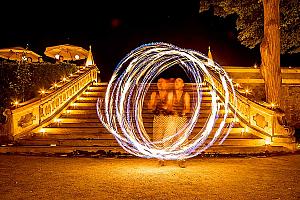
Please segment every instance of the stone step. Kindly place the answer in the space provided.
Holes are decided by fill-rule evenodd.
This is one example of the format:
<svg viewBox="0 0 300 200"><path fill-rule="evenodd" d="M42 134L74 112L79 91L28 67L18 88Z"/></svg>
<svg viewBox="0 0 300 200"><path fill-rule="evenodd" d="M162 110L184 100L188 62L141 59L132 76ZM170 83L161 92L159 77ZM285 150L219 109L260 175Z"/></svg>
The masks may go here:
<svg viewBox="0 0 300 200"><path fill-rule="evenodd" d="M71 107L69 108L85 109L85 108L89 109L94 108L94 110L97 104L97 101L91 100L76 100L74 105L74 103L68 107ZM207 109L205 108L206 106L208 110L209 109L211 108L211 102L210 102L205 101L201 102L201 109ZM145 105L144 107L146 107Z"/></svg>
<svg viewBox="0 0 300 200"><path fill-rule="evenodd" d="M104 98L104 94L101 96L102 95L98 96L93 96L85 94L81 94L79 98L76 99L79 100L94 100L95 102L97 101L99 97ZM211 99L211 96L202 96L202 100L207 100L211 101L212 97ZM150 96L146 97L145 96L145 100L149 100L150 98Z"/></svg>
<svg viewBox="0 0 300 200"><path fill-rule="evenodd" d="M78 104L73 105L73 104L71 105L66 108L65 113L67 113L66 110L70 110L69 111L69 115L71 113L75 113L75 111L81 110L85 111L90 112L90 110L97 110L97 106L78 106ZM142 110L142 115L154 115L153 110L146 107L143 107ZM200 113L211 113L211 107L207 106L202 106L200 109ZM224 107L222 105L219 109L220 114L225 113ZM182 110L177 107L174 107L173 111L175 112L179 112ZM99 109L101 112L105 111L105 108L101 106ZM186 114L190 116L196 111L193 110L189 113ZM134 108L132 105L130 108L130 112L133 112ZM233 113L232 110L229 109L228 113Z"/></svg>
<svg viewBox="0 0 300 200"><path fill-rule="evenodd" d="M80 114L68 113L64 113L59 116L60 119L69 118L75 119L73 118L80 119L97 119L98 117L98 113L97 115L96 111L93 113L84 113ZM210 113L201 113L203 114L199 115L198 120L205 119L207 119L210 115ZM143 121L149 120L153 120L153 115L151 114L147 114L143 115ZM233 118L234 117L233 113L229 113L227 117L229 118ZM222 118L223 116L223 114L221 112L219 115L219 118Z"/></svg>
<svg viewBox="0 0 300 200"><path fill-rule="evenodd" d="M101 123L98 117L94 118L73 118L69 117L67 118L59 118L61 124L69 123ZM150 118L146 118L144 119L144 123L153 123L153 119L152 117ZM198 120L198 124L199 123L203 122L202 123L207 121L207 118L199 118ZM233 121L235 119L233 118L226 118L226 123L229 123ZM216 121L217 124L221 122L223 120L219 118Z"/></svg>
<svg viewBox="0 0 300 200"><path fill-rule="evenodd" d="M60 123L101 123L99 119L100 118L60 118L59 117Z"/></svg>
<svg viewBox="0 0 300 200"><path fill-rule="evenodd" d="M64 112L69 112L69 114L96 114L97 112L96 108L94 107L87 107L86 109L75 106L69 106L69 108ZM211 109L202 108L204 109L200 109L200 115L206 113L204 114L209 114L211 113ZM144 115L145 114L152 115L152 110L145 108L143 110ZM220 114L224 114L225 112L225 110L221 108L218 113ZM100 108L100 111L104 111L106 109ZM227 112L232 113L232 111L230 110ZM179 110L175 108L174 111L175 111ZM130 110L133 110L133 106L132 109Z"/></svg>
<svg viewBox="0 0 300 200"><path fill-rule="evenodd" d="M93 99L97 99L99 98L103 100L104 100L105 96L105 94L103 93L95 94L97 93L84 92L86 93L81 94L79 98L77 99L88 98ZM204 100L211 101L211 95L207 94L203 94L201 100ZM146 102L150 101L151 96L149 95L151 94L147 95L146 95L144 99L144 102ZM190 95L192 99L196 99L196 96L193 96L193 94L190 94ZM220 98L217 97L218 101ZM133 100L132 98L131 100Z"/></svg>
<svg viewBox="0 0 300 200"><path fill-rule="evenodd" d="M82 95L84 94L80 95L81 96L77 98L77 102L78 100L81 101L90 101L97 102L97 101L99 97L92 96Z"/></svg>
<svg viewBox="0 0 300 200"><path fill-rule="evenodd" d="M89 123L98 123L98 125L101 125L101 122L99 118L98 117L92 118L73 118L69 117L71 118L57 118L59 119L58 122L52 123L55 124L65 124L69 123L74 124L78 124L78 126L82 126L84 124L89 125ZM149 123L153 125L153 118L151 117L147 118L144 118L143 121L144 125L146 123ZM203 124L204 123L207 121L207 118L199 118L197 123ZM226 123L231 123L234 119L235 118L226 118ZM223 119L220 118L216 120L216 124L220 124ZM238 123L237 121L236 123Z"/></svg>
<svg viewBox="0 0 300 200"><path fill-rule="evenodd" d="M41 155L60 154L66 156L68 156L65 154L72 153L75 151L79 151L93 153L95 154L102 151L108 152L110 151L114 153L122 153L128 154L124 149L119 146L111 147L95 147L85 146L81 147L75 146L37 146L20 146L0 147L0 154L18 154ZM280 146L265 146L267 145L251 147L247 146L228 146L224 145L220 146L218 144L207 149L203 152L199 152L199 154L226 155L232 154L243 155L247 156L248 155L255 155L255 154L259 155L267 151L271 153L272 152L291 152L287 148Z"/></svg>
<svg viewBox="0 0 300 200"><path fill-rule="evenodd" d="M92 103L96 105L97 101L98 101L99 97L84 96L80 96L80 98L79 96L75 102L76 104L80 105L80 103L88 103ZM211 97L203 97L201 102L201 106L209 106L210 108L211 104ZM220 101L216 101L221 105L225 104L224 103ZM146 108L147 101L148 101L150 100L145 100L146 102L144 104ZM100 100L104 100L104 97L101 97ZM89 104L91 105L93 104Z"/></svg>
<svg viewBox="0 0 300 200"><path fill-rule="evenodd" d="M37 140L88 140L86 139L93 140L110 140L115 138L112 134L108 133L97 134L95 133L77 133L60 134L55 133L49 134L45 133L45 134L38 133L34 133L29 136L30 135L28 135L18 139L19 141L28 140L34 141ZM231 133L225 138L228 139L262 139L250 133L243 133L245 134L237 133ZM193 133L192 134L189 138L193 138L197 135ZM150 133L147 135L151 138L152 138L152 134ZM208 138L212 138L214 136L209 134ZM225 136L221 135L220 137L221 139Z"/></svg>
<svg viewBox="0 0 300 200"><path fill-rule="evenodd" d="M101 91L95 91L88 90L84 91L81 95L86 96L96 96L97 97L101 95L105 95L105 93Z"/></svg>
<svg viewBox="0 0 300 200"><path fill-rule="evenodd" d="M92 103L96 105L98 99L91 99L78 97L76 101L74 102L77 103Z"/></svg>
<svg viewBox="0 0 300 200"><path fill-rule="evenodd" d="M55 132L47 133L49 132L42 133L38 132L34 133L31 133L31 135L24 136L21 138L19 138L19 141L26 139L31 140L45 139L49 140L53 140L72 139L80 140L93 139L105 139L103 140L110 139L114 139L114 136L110 133L108 131L103 133L87 132Z"/></svg>
<svg viewBox="0 0 300 200"><path fill-rule="evenodd" d="M107 87L108 83L109 82L94 82L93 85L100 86L106 85Z"/></svg>
<svg viewBox="0 0 300 200"><path fill-rule="evenodd" d="M54 128L48 127L46 127L41 129L38 131L32 133L41 134L45 134L49 135L54 134L66 135L66 137L73 137L71 136L77 137L88 138L94 135L95 135L99 134L99 138L103 133L103 135L110 134L108 130L106 128L102 127L58 127L52 127ZM238 128L232 128L230 132L233 133L240 133L240 134L244 133L244 128L240 127ZM202 127L195 127L192 132L192 136L197 133L201 131ZM148 135L150 135L153 131L152 127L145 127L145 129ZM212 130L213 134L219 128L213 128ZM225 127L224 130L225 132Z"/></svg>
<svg viewBox="0 0 300 200"><path fill-rule="evenodd" d="M86 112L84 114L81 110L80 112L82 112L80 114L72 112L68 113L64 113L59 116L60 119L64 119L68 118L75 119L94 119L98 118L98 113L97 115L96 111ZM147 122L152 121L153 121L153 117L154 117L152 113L144 113L142 116L144 122L147 121ZM208 118L210 115L210 113L201 113L198 118L198 122L199 120L202 121L208 119ZM224 115L221 111L218 116L218 119L222 119ZM234 114L233 113L229 113L227 117L228 118L233 118L234 116ZM188 119L189 118L192 116L188 115ZM67 110L66 112L68 112Z"/></svg>
<svg viewBox="0 0 300 200"><path fill-rule="evenodd" d="M66 109L71 110L96 110L96 103L93 103L94 105L91 106L92 102L86 105L82 103L75 103L77 102L73 103ZM209 112L211 112L211 107L209 106L201 106L201 107L200 111ZM152 109L150 109L145 106L142 109L143 112L147 113L152 113ZM178 107L174 107L174 111L179 110L179 108ZM134 106L131 106L130 109L132 111L134 110ZM221 105L220 110L224 110L224 107L222 106ZM99 109L101 110L105 110L104 106Z"/></svg>
<svg viewBox="0 0 300 200"><path fill-rule="evenodd" d="M18 141L20 145L25 146L34 146L32 145L39 146L48 146L52 145L61 146L96 146L109 147L113 146L114 147L119 145L117 141L113 138L111 139L59 139L55 140L47 139L34 139L36 140L25 139ZM218 140L212 145L216 145L237 146L261 146L265 145L265 141L263 139L249 138L228 138L221 144L220 145ZM206 143L207 145L211 140L212 139L208 139L207 138Z"/></svg>
<svg viewBox="0 0 300 200"><path fill-rule="evenodd" d="M86 90L87 91L99 91L103 92L106 91L107 87L107 85L100 86L94 85L89 86Z"/></svg>
<svg viewBox="0 0 300 200"><path fill-rule="evenodd" d="M74 122L76 119L72 122L68 121L66 124L66 120L62 119L59 119L59 122L56 122L52 123L46 127L52 127L65 128L69 127L86 128L90 127L92 128L97 127L101 127L103 126L100 120L92 122L90 121L85 121L77 122L79 121ZM153 127L153 122L149 120L145 121L143 121L144 128L145 127ZM198 122L195 127L203 127L203 126L206 121L202 120L203 121L198 121ZM219 126L222 121L221 119L218 119L215 124L215 126ZM234 127L240 127L242 126L238 123L236 123L235 122ZM229 119L225 120L229 123L232 121ZM226 125L228 125L227 123Z"/></svg>
<svg viewBox="0 0 300 200"><path fill-rule="evenodd" d="M108 87L94 87L90 86L84 91L87 92L99 92L103 93L106 92L107 88ZM184 88L184 91L187 92L192 93L196 93L196 88L195 88L189 87L191 88ZM203 93L210 93L211 90L207 87L203 87L199 90ZM155 87L154 89L154 87L150 87L147 92L149 94L151 94L152 92L156 92L159 90Z"/></svg>
<svg viewBox="0 0 300 200"><path fill-rule="evenodd" d="M218 145L214 145L203 152L204 154L208 153L209 154L219 154L223 155L236 154L241 155L241 154L246 156L250 154L257 154L259 155L263 153L263 154L267 152L271 153L274 152L274 153L281 152L289 152L291 151L287 148L282 146L271 146L267 145L255 146L240 146L242 145L236 146Z"/></svg>
<svg viewBox="0 0 300 200"><path fill-rule="evenodd" d="M91 86L87 87L86 91L105 91L107 90L107 86L97 86L89 85ZM197 91L197 88L194 86L186 86L185 88L184 86L184 91L191 92ZM147 92L158 91L158 89L156 85L154 86L150 86L147 91ZM200 88L200 91L211 91L210 87L204 86Z"/></svg>
<svg viewBox="0 0 300 200"><path fill-rule="evenodd" d="M39 146L49 146L54 144L57 146L102 146L110 147L111 146L118 146L118 144L114 137L110 139L37 139L33 140L27 139L20 140L18 141L20 145L25 146L34 146L32 145Z"/></svg>
<svg viewBox="0 0 300 200"><path fill-rule="evenodd" d="M107 89L108 85L108 84L106 85L91 85L87 88L90 89L94 90L97 89ZM186 84L184 87L185 90L196 90L196 85ZM157 85L155 84L150 84L148 91L151 90L156 90L157 92L158 88L157 90ZM200 89L201 90L209 90L211 89L207 86L203 85Z"/></svg>
<svg viewBox="0 0 300 200"><path fill-rule="evenodd" d="M75 100L75 105L73 102L73 105L68 107L73 108L82 109L80 108L86 109L84 108L91 109L91 108L95 109L97 104L96 102L87 101L87 102L77 100L76 102Z"/></svg>
<svg viewBox="0 0 300 200"><path fill-rule="evenodd" d="M53 154L57 153L60 154L64 154L71 153L75 151L86 151L90 152L107 151L125 153L127 153L124 149L119 146L111 147L91 147L87 146L83 147L73 146L41 146L33 145L31 146L20 146L4 147L0 147L0 153L4 154L13 153L28 153L33 154L35 153L40 155L41 154Z"/></svg>

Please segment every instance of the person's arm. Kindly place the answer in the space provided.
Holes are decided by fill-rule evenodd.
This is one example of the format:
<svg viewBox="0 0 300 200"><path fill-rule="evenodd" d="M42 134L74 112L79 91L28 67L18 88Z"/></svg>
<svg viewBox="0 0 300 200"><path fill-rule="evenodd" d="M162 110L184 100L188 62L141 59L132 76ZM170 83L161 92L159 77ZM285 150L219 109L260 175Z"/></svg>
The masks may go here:
<svg viewBox="0 0 300 200"><path fill-rule="evenodd" d="M188 114L186 113L190 113L190 95L186 92L184 96L184 106L183 115Z"/></svg>
<svg viewBox="0 0 300 200"><path fill-rule="evenodd" d="M152 92L151 95L150 99L148 103L148 109L150 109L154 110L156 106L156 100L155 102L156 96L156 92Z"/></svg>

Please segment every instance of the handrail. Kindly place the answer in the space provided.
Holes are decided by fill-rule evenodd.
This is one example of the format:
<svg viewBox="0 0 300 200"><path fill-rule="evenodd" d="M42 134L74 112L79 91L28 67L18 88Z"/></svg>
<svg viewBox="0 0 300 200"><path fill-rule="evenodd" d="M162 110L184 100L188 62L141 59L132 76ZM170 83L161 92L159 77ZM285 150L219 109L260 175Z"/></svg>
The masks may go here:
<svg viewBox="0 0 300 200"><path fill-rule="evenodd" d="M277 110L274 110L260 104L249 99L245 97L236 90L235 92L236 96L237 103L235 108L233 92L229 92L229 104L232 109L236 112L238 119L244 123L250 128L256 131L263 138L268 139L272 142L274 138L279 137L291 137L295 130L283 124L284 113ZM215 88L216 90L221 97L224 98L225 94L222 84L220 80L213 76L212 75ZM204 81L211 86L212 80L207 77L204 77ZM231 90L231 88L228 89Z"/></svg>
<svg viewBox="0 0 300 200"><path fill-rule="evenodd" d="M25 133L29 132L38 127L45 122L53 118L54 115L68 105L72 99L81 93L83 88L93 82L97 82L97 74L98 68L94 64L93 66L81 67L79 71L73 76L63 85L59 88L50 90L50 92L33 99L25 102L21 104L16 108L6 109L3 114L7 116L6 124L4 124L5 128L6 134L11 140L16 138Z"/></svg>

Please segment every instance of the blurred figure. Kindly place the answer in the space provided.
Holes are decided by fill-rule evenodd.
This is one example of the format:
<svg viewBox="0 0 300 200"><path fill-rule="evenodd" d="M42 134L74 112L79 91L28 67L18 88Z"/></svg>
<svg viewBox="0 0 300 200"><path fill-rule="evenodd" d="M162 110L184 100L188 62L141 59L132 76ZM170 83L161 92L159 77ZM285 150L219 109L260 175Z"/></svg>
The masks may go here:
<svg viewBox="0 0 300 200"><path fill-rule="evenodd" d="M157 84L157 92L155 91L151 93L151 95L150 100L148 104L148 108L151 109L154 115L153 126L153 141L159 142L157 144L158 147L163 147L163 144L160 142L165 132L166 117L170 114L172 103L168 97L168 92L169 94L168 87L168 83L166 79L162 78L159 78Z"/></svg>
<svg viewBox="0 0 300 200"><path fill-rule="evenodd" d="M158 92L152 92L148 106L148 108L153 110L154 115L153 124L153 142L155 142L157 147L166 149L170 147L177 142L177 140L183 135L179 132L183 127L187 121L186 114L190 112L190 95L186 92L183 91L184 85L183 79L179 78L171 78L167 80L163 78L160 78L157 83ZM185 160L179 160L179 167L185 167ZM160 160L161 167L165 165L165 161ZM178 135L174 135L178 133Z"/></svg>
<svg viewBox="0 0 300 200"><path fill-rule="evenodd" d="M190 113L190 96L188 92L184 92L184 83L183 79L179 78L178 77L175 81L174 86L174 96L173 101L174 117L173 121L177 122L176 123L176 133L182 129L187 122L187 114ZM179 159L178 162L179 166L183 168L186 167L186 161L183 159ZM182 133L180 133L174 138L175 142L182 136Z"/></svg>
<svg viewBox="0 0 300 200"><path fill-rule="evenodd" d="M171 112L172 106L172 100L170 97L169 87L167 79L161 78L159 78L157 84L157 92L152 92L151 95L150 100L148 104L148 108L151 109L154 115L153 122L153 142L155 143L156 147L160 149L164 148L164 144L163 140L164 136L168 130L167 130L169 122L169 116L173 113ZM163 166L164 165L164 161L160 159L159 163Z"/></svg>
<svg viewBox="0 0 300 200"><path fill-rule="evenodd" d="M188 92L184 92L184 83L183 79L179 78L178 77L175 81L174 86L174 91L175 89L174 96L174 100L173 104L174 108L177 108L175 112L175 114L186 119L186 117L185 117L187 113L190 113L190 96Z"/></svg>

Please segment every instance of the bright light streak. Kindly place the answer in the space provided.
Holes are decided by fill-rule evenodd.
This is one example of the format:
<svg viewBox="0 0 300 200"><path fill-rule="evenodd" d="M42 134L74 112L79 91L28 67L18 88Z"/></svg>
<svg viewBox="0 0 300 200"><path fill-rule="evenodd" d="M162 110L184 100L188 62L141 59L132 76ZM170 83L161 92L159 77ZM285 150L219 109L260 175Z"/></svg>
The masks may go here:
<svg viewBox="0 0 300 200"><path fill-rule="evenodd" d="M97 111L99 118L104 126L113 134L120 146L130 153L140 157L164 159L168 160L183 159L194 157L204 151L212 145L218 140L220 144L226 139L234 123L232 122L226 126L226 119L230 111L229 104L230 94L228 93L232 92L233 106L236 106L236 100L234 88L232 81L227 74L217 63L211 62L207 63L208 58L204 55L196 51L188 49L183 49L167 43L149 43L141 46L133 50L122 59L115 70L109 82L105 96L104 101L99 98L97 102ZM143 105L146 93L149 89L150 85L157 76L174 65L178 65L185 71L191 82L196 84L196 94L193 103L193 114L183 128L176 133L172 134L169 138L165 138L160 141L153 142L147 132L144 126L142 114ZM202 97L202 88L203 82L202 77L205 77L211 89L211 112L205 123L203 128L196 134L193 130L198 120L200 113ZM222 85L224 93L222 104L219 104L220 97L217 93L217 84ZM163 148L161 147L164 142L178 136L178 140ZM220 115L222 120L217 128L216 122ZM224 113L220 114L220 105L224 106ZM233 117L235 118L235 112Z"/></svg>

